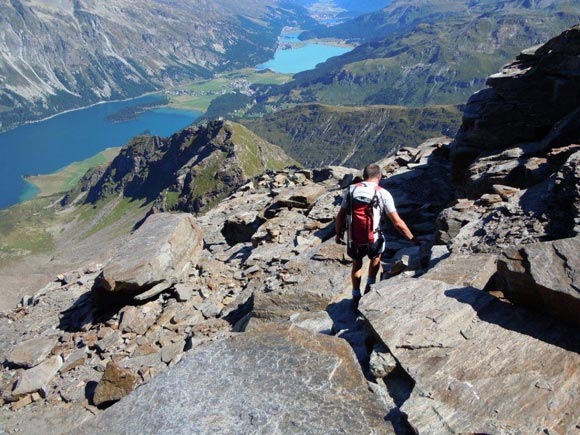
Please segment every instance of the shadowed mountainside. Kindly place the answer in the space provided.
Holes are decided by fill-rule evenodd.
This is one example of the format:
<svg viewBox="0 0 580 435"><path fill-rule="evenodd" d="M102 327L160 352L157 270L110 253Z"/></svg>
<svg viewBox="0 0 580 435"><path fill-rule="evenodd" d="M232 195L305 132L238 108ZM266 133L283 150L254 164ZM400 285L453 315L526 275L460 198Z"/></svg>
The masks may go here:
<svg viewBox="0 0 580 435"><path fill-rule="evenodd" d="M0 30L0 130L62 111L102 101L132 97L197 78L209 77L215 72L257 64L268 59L276 49L276 40L284 25L311 22L305 11L288 2L274 0L206 1L118 1L111 5L84 1L2 0L0 6L2 13Z"/></svg>

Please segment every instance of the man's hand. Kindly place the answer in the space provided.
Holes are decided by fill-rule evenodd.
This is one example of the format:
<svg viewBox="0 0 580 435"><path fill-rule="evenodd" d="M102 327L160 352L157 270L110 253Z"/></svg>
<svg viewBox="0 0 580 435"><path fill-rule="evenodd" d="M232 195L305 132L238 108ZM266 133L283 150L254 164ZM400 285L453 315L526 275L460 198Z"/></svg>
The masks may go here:
<svg viewBox="0 0 580 435"><path fill-rule="evenodd" d="M343 235L339 233L337 233L335 237L335 242L338 244L342 244Z"/></svg>

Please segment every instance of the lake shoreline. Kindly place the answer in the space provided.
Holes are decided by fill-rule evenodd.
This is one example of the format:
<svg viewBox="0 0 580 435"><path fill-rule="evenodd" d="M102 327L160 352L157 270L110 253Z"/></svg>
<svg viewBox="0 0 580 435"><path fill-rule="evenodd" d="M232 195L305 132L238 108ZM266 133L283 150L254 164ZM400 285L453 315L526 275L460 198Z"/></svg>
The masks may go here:
<svg viewBox="0 0 580 435"><path fill-rule="evenodd" d="M48 116L37 120L31 120L25 121L17 125L10 128L4 129L0 129L0 134L8 132L16 129L20 127L32 124L40 123L57 117L63 115L74 112L91 108L99 105L111 103L127 102L149 96L163 93L165 90L158 90L160 91L148 92L137 96L124 99L108 100L99 101L85 106L65 110ZM160 106L160 107L165 107L169 105Z"/></svg>
<svg viewBox="0 0 580 435"><path fill-rule="evenodd" d="M132 106L159 100L157 93L149 93L143 96L117 101L95 103L85 108L79 108L50 116L42 122L30 122L15 129L0 134L0 148L5 158L0 164L0 210L33 198L39 193L27 176L41 174L51 174L72 162L85 160L110 147L124 146L132 137L145 133L166 137L193 123L203 113L196 111L181 109L177 110L165 106L142 112L138 118L114 123L106 118L128 106Z"/></svg>

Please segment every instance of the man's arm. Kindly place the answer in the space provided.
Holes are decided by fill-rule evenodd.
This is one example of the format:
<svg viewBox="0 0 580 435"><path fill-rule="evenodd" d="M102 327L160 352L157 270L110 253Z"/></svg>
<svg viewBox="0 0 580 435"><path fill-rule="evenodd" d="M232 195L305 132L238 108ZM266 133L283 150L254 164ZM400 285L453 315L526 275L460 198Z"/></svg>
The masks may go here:
<svg viewBox="0 0 580 435"><path fill-rule="evenodd" d="M345 226L346 213L346 209L341 207L340 210L337 215L335 221L335 230L336 234L335 239L336 243L340 243L342 240L342 238Z"/></svg>
<svg viewBox="0 0 580 435"><path fill-rule="evenodd" d="M411 241L415 243L417 239L414 236L406 224L403 220L398 214L397 212L392 212L387 214L387 215L398 232L405 237Z"/></svg>

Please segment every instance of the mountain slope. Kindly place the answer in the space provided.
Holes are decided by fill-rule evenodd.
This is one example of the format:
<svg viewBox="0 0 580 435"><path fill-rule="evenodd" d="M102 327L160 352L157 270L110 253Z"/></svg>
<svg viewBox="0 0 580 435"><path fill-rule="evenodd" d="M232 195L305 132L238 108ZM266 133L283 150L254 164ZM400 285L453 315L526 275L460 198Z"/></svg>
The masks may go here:
<svg viewBox="0 0 580 435"><path fill-rule="evenodd" d="M298 106L256 119L239 121L268 141L280 145L288 154L308 167L317 167L327 165L343 165L351 167L361 167L371 162L379 160L403 146L414 146L431 137L445 135L453 136L460 124L461 111L455 106L443 106L424 108L410 108L391 106L341 107L316 104L298 105Z"/></svg>
<svg viewBox="0 0 580 435"><path fill-rule="evenodd" d="M151 203L159 210L179 210L197 213L230 194L250 178L270 169L278 169L297 164L279 148L258 137L242 125L225 121L214 121L200 126L187 128L168 138L145 136L136 137L122 149L119 154L104 171L98 168L88 173L74 190L65 198L64 203L69 202L83 191L89 191L84 202L94 204L120 194L127 199Z"/></svg>
<svg viewBox="0 0 580 435"><path fill-rule="evenodd" d="M525 48L541 43L580 20L580 0L552 0L513 2L500 1L478 2L463 0L453 2L396 0L383 10L360 18L357 33L352 35L370 40L345 55L330 59L313 70L297 74L294 81L282 86L263 87L257 99L276 105L317 101L329 104L385 104L408 105L454 104L462 103L474 92L482 88L484 84L483 77L491 74ZM348 36L337 31L331 36Z"/></svg>
<svg viewBox="0 0 580 435"><path fill-rule="evenodd" d="M152 0L118 1L113 4L87 1L0 0L1 15L0 24L0 128L6 128L21 122L98 101L130 97L195 78L206 77L217 71L243 66L254 65L267 59L275 51L277 35L285 24L308 21L305 10L281 0L241 0L233 3L225 0L156 1Z"/></svg>

